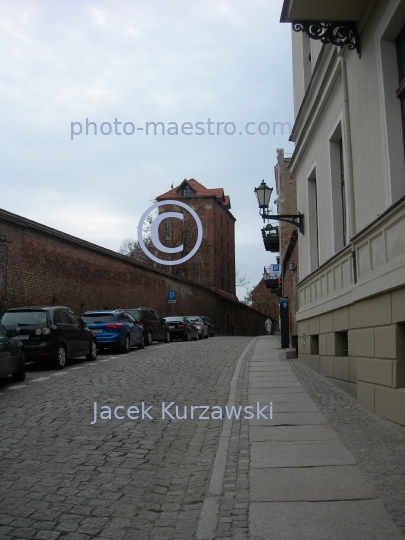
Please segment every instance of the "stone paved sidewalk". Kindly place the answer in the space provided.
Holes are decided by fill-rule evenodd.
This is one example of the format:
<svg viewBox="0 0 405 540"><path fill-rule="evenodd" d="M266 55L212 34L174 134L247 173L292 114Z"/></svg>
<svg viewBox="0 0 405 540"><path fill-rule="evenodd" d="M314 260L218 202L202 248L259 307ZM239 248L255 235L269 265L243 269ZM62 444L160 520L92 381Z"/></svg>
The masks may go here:
<svg viewBox="0 0 405 540"><path fill-rule="evenodd" d="M249 423L250 441L250 501L249 506L250 538L279 540L299 538L303 540L399 540L402 536L372 485L363 475L355 457L346 447L308 394L306 388L298 379L287 361L280 360L279 342L277 338L269 339L261 338L256 345L250 364L249 383L249 403L272 401L274 410L273 421L254 420Z"/></svg>
<svg viewBox="0 0 405 540"><path fill-rule="evenodd" d="M235 402L239 405L273 402L273 420L232 420L222 494L220 498L215 534L196 536L200 540L250 539L262 540L401 540L404 515L404 498L405 436L358 406L353 399L343 393L326 380L295 361L285 361L279 347L279 336L255 339L254 345L246 355L240 369Z"/></svg>
<svg viewBox="0 0 405 540"><path fill-rule="evenodd" d="M405 434L380 419L358 405L355 400L337 388L325 378L295 360L290 360L289 363L298 379L306 388L312 399L345 446L354 457L362 472L384 504L405 538Z"/></svg>

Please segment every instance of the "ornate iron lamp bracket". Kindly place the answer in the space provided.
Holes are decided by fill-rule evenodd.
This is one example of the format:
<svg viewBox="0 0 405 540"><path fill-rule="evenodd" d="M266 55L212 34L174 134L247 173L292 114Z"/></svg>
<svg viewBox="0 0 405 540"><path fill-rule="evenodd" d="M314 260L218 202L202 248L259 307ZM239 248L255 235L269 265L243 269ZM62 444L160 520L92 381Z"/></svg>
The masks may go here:
<svg viewBox="0 0 405 540"><path fill-rule="evenodd" d="M356 50L358 54L359 58L361 58L360 44L360 38L356 27L356 23L352 21L337 21L331 22L304 21L300 22L294 22L292 25L294 31L298 32L302 31L306 33L310 39L320 40L324 45L329 43L341 47L341 48L347 45L350 50Z"/></svg>
<svg viewBox="0 0 405 540"><path fill-rule="evenodd" d="M266 219L273 220L282 221L286 222L295 226L299 229L300 233L304 234L304 215L300 213L293 215L279 215L267 214L263 212L261 215L264 221Z"/></svg>

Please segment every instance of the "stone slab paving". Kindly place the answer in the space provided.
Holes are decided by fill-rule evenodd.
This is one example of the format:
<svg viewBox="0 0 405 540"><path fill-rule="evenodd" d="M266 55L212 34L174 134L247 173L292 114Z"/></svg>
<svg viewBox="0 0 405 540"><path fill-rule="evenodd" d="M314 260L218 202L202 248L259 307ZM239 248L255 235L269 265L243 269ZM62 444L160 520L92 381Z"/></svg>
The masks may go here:
<svg viewBox="0 0 405 540"><path fill-rule="evenodd" d="M405 538L405 434L389 424L383 421L358 405L354 399L339 389L325 378L295 360L289 360L289 364L338 437L355 458L364 476L373 486L378 496L382 501Z"/></svg>
<svg viewBox="0 0 405 540"><path fill-rule="evenodd" d="M398 540L402 539L400 531L390 519L382 502L378 499L368 500L318 502L275 502L271 503L253 502L250 506L250 539L255 540L367 540Z"/></svg>
<svg viewBox="0 0 405 540"><path fill-rule="evenodd" d="M376 493L363 476L358 467L351 465L346 466L330 466L287 468L270 467L258 469L252 467L250 471L250 501L256 502L275 501L279 502L294 501L331 501L345 499L376 499Z"/></svg>
<svg viewBox="0 0 405 540"><path fill-rule="evenodd" d="M396 540L402 538L401 532L368 478L361 471L357 460L330 425L327 418L310 396L302 377L297 378L297 369L292 369L289 362L281 359L279 348L279 337L259 338L253 353L249 371L248 402L273 402L273 418L249 421L250 453L249 482L249 538L257 540L343 540ZM367 441L373 445L379 441Z"/></svg>

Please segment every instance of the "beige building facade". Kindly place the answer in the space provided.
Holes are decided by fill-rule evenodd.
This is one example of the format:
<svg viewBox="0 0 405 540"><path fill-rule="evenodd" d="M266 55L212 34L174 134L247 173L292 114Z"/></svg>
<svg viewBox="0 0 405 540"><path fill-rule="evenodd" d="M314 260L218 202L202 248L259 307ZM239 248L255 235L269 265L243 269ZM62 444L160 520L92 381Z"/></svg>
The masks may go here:
<svg viewBox="0 0 405 540"><path fill-rule="evenodd" d="M281 20L292 23L293 72L295 120L291 138L296 144L289 166L297 185L297 208L305 217L305 235L299 235L298 311L297 315L299 359L355 397L360 404L378 416L405 430L405 179L403 102L405 91L405 0L334 0L330 2L311 0L285 0ZM321 32L325 36L323 44L318 38Z"/></svg>

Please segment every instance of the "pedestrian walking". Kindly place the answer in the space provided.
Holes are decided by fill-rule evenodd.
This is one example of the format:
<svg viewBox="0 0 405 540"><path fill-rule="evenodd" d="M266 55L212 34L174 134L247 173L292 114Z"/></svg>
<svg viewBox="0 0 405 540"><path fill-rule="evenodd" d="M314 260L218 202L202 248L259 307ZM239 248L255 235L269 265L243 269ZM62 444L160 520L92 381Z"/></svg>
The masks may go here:
<svg viewBox="0 0 405 540"><path fill-rule="evenodd" d="M272 319L271 321L270 315L265 322L265 326L267 334L267 335L271 335L273 326Z"/></svg>

